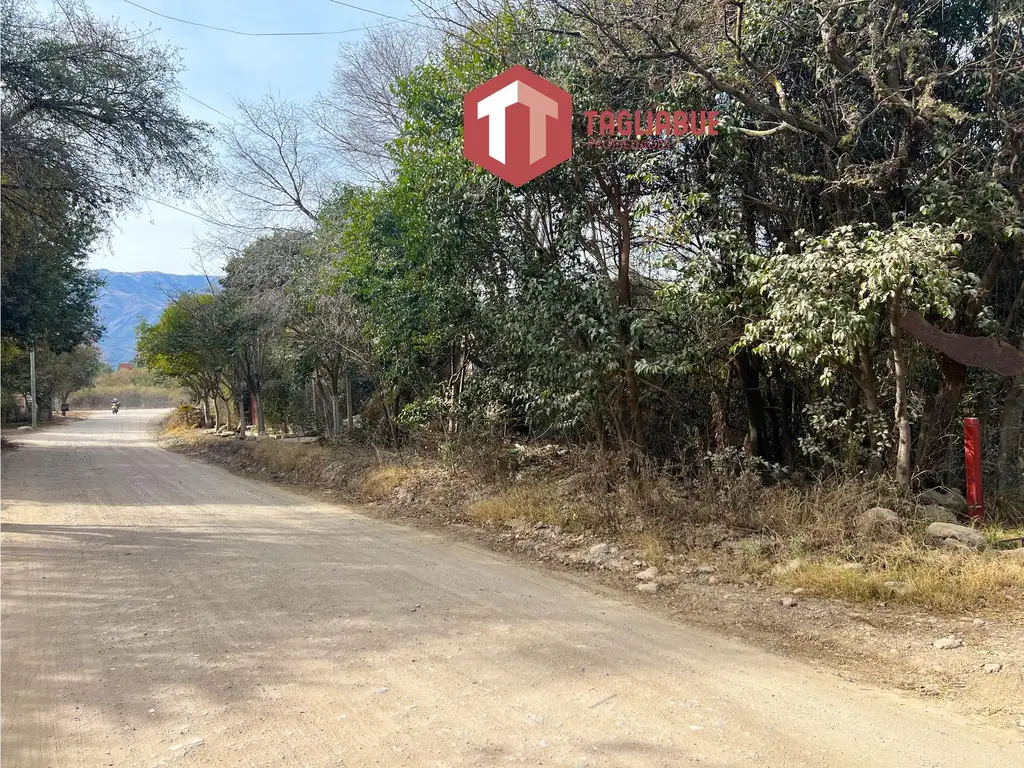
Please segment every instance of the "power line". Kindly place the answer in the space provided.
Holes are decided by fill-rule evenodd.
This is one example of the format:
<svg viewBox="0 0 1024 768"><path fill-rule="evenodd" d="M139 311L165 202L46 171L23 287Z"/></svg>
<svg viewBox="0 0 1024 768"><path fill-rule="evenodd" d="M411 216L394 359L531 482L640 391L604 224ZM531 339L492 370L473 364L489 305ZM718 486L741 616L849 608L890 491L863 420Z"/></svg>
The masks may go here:
<svg viewBox="0 0 1024 768"><path fill-rule="evenodd" d="M398 17L363 7L339 0L328 0L337 5L374 15L380 17L392 20L396 22L405 23L425 28L432 29L429 25L422 24L413 21L408 17Z"/></svg>
<svg viewBox="0 0 1024 768"><path fill-rule="evenodd" d="M337 35L365 31L367 27L362 27L332 31L270 32L249 32L214 26L175 17L158 12L130 0L122 0L127 4L153 15L176 22L201 28L249 37L279 37L302 36L318 36Z"/></svg>
<svg viewBox="0 0 1024 768"><path fill-rule="evenodd" d="M235 119L220 110L197 98L186 92L182 91L182 95L183 95L195 102L216 113L229 120L234 121Z"/></svg>
<svg viewBox="0 0 1024 768"><path fill-rule="evenodd" d="M151 203L155 203L195 218L212 225L219 226L224 222L218 222L214 220L193 212L145 195L140 195L141 198Z"/></svg>

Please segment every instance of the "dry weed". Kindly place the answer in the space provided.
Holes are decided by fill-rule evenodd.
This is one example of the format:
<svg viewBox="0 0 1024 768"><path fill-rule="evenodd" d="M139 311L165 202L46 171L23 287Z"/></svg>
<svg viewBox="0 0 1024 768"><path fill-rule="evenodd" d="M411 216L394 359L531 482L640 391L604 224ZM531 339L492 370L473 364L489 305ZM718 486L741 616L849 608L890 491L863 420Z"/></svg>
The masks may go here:
<svg viewBox="0 0 1024 768"><path fill-rule="evenodd" d="M648 563L656 565L663 564L671 548L671 544L663 539L658 533L651 531L628 534L623 539L628 548L639 551L643 560Z"/></svg>
<svg viewBox="0 0 1024 768"><path fill-rule="evenodd" d="M878 558L860 568L851 568L849 564L833 560L806 563L776 575L775 582L783 586L804 588L808 593L823 597L860 601L879 600L921 606L937 611L956 612L1024 600L1024 561L999 552L963 553L923 549L908 539L901 544L879 552Z"/></svg>
<svg viewBox="0 0 1024 768"><path fill-rule="evenodd" d="M417 468L399 465L385 465L367 471L363 473L358 483L358 489L361 495L373 499L380 500L388 498L400 487L413 483L422 472Z"/></svg>
<svg viewBox="0 0 1024 768"><path fill-rule="evenodd" d="M556 483L549 482L519 484L505 488L500 493L471 503L467 509L468 517L478 522L490 521L506 523L518 520L533 524L540 522L550 525L558 525L568 530L594 529L595 517L583 507L562 495L561 490Z"/></svg>

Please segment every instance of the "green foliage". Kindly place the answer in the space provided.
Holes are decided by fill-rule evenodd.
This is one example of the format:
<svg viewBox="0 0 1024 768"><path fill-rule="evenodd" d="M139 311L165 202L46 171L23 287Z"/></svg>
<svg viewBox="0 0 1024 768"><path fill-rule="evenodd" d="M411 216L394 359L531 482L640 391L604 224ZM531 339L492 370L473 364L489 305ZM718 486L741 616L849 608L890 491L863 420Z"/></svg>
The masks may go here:
<svg viewBox="0 0 1024 768"><path fill-rule="evenodd" d="M0 3L0 67L3 71L0 144L2 160L0 210L2 234L0 280L5 344L20 348L42 344L59 353L96 341L101 331L94 302L100 282L84 266L89 251L116 214L133 205L149 189L184 192L195 188L202 178L208 127L183 115L175 104L180 66L175 51L154 44L151 37L96 18L82 1L64 0L43 13L34 5L5 0Z"/></svg>
<svg viewBox="0 0 1024 768"><path fill-rule="evenodd" d="M981 410L1007 434L998 444L1012 455L1013 414L1006 386L895 333L902 312L916 310L946 333L997 336L1019 347L1024 316L1021 137L1024 49L1019 46L1019 12L976 4L796 2L747 5L725 25L715 8L656 0L641 6L573 0L480 11L424 64L391 84L404 122L387 149L392 174L375 187L339 185L306 233L281 232L255 240L229 260L217 329L187 326L176 341L173 311L140 349L178 380L209 370L258 397L270 421L340 432L347 383L356 382L370 434L440 441L444 447L482 445L484 440L539 439L599 445L635 469L652 458L685 470L697 461L779 475L800 468L853 474L908 464L911 446L921 472L947 470L948 438L961 409ZM518 189L465 161L462 144L463 95L516 63L571 91L577 115L573 158ZM583 111L716 109L723 118L719 136L681 137L665 150L608 150L588 145Z"/></svg>
<svg viewBox="0 0 1024 768"><path fill-rule="evenodd" d="M92 386L94 381L106 368L96 348L89 345L81 345L66 352L57 352L43 344L36 347L36 390L37 404L41 410L50 406L54 398L66 403L74 393ZM28 402L31 390L29 353L19 351L8 364L4 372L3 388L5 408L11 408L13 393L22 394Z"/></svg>
<svg viewBox="0 0 1024 768"><path fill-rule="evenodd" d="M900 297L902 307L941 317L952 317L954 301L966 287L963 275L956 270L954 259L959 250L956 231L948 226L898 223L884 232L868 225L842 227L819 238L798 231L790 244L780 245L775 253L757 261L759 269L752 277L751 287L764 295L767 304L764 318L748 325L740 343L754 345L757 352L812 364L821 371L823 384L835 378L836 366L853 364L862 348L871 346L883 328L888 328L888 304Z"/></svg>

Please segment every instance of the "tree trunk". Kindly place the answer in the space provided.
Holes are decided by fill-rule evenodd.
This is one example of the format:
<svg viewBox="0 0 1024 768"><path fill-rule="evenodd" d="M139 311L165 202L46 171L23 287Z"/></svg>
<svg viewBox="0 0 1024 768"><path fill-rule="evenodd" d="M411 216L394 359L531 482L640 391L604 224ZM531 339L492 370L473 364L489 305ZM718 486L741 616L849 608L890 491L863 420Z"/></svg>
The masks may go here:
<svg viewBox="0 0 1024 768"><path fill-rule="evenodd" d="M892 338L894 374L896 392L895 419L898 431L898 444L896 466L896 482L903 491L909 490L911 481L910 424L907 412L907 375L901 331L899 326L901 297L902 291L901 287L896 290L890 305L890 331Z"/></svg>
<svg viewBox="0 0 1024 768"><path fill-rule="evenodd" d="M1022 431L1022 420L1024 420L1024 375L1018 375L1012 380L1004 402L1000 430L1000 438L997 462L997 487L1000 493L1021 489L1022 484L1022 474L1020 462Z"/></svg>
<svg viewBox="0 0 1024 768"><path fill-rule="evenodd" d="M751 455L771 461L770 442L764 399L760 388L759 361L747 348L741 348L733 359L734 369L743 388L748 420L748 430Z"/></svg>
<svg viewBox="0 0 1024 768"><path fill-rule="evenodd" d="M239 417L238 431L240 439L245 439L246 436L247 422L245 411L245 396L240 392L237 397Z"/></svg>
<svg viewBox="0 0 1024 768"><path fill-rule="evenodd" d="M328 404L331 399L323 380L318 376L315 380L315 386L318 391L320 404L322 408L323 418L324 430L328 438L334 438L334 433L332 427L332 420L331 413L328 409Z"/></svg>
<svg viewBox="0 0 1024 768"><path fill-rule="evenodd" d="M220 411L217 394L214 394L212 400L213 400L214 420L214 429L219 431L220 427Z"/></svg>
<svg viewBox="0 0 1024 768"><path fill-rule="evenodd" d="M858 365L854 372L854 377L863 394L865 411L865 424L870 455L868 469L868 476L873 477L880 473L884 466L878 441L878 432L881 413L878 399L877 380L874 370L872 352L866 347L861 347L858 356Z"/></svg>
<svg viewBox="0 0 1024 768"><path fill-rule="evenodd" d="M331 414L333 435L337 436L340 435L340 405L338 401L340 396L339 387L339 375L336 365L330 372L331 396Z"/></svg>
<svg viewBox="0 0 1024 768"><path fill-rule="evenodd" d="M795 469L796 455L792 420L794 396L794 388L788 381L782 384L781 407L781 414L780 419L781 425L782 455L785 466L790 470Z"/></svg>
<svg viewBox="0 0 1024 768"><path fill-rule="evenodd" d="M340 434L340 406L338 401L340 396L337 392L333 392L331 397L332 409L332 418L334 434L336 435Z"/></svg>
<svg viewBox="0 0 1024 768"><path fill-rule="evenodd" d="M257 434L262 437L266 432L266 427L261 394L257 391L254 391L253 396L253 404L256 410L255 417L257 429Z"/></svg>
<svg viewBox="0 0 1024 768"><path fill-rule="evenodd" d="M202 409L203 429L209 428L210 424L210 410L209 397L208 393L205 392L201 400Z"/></svg>
<svg viewBox="0 0 1024 768"><path fill-rule="evenodd" d="M393 397L393 414L389 413L388 421L393 445L397 447L398 443L398 438L397 421L400 404L400 396L398 387L395 387Z"/></svg>
<svg viewBox="0 0 1024 768"><path fill-rule="evenodd" d="M354 421L352 395L352 387L351 372L346 368L345 375L346 407L347 427L350 434L354 428Z"/></svg>

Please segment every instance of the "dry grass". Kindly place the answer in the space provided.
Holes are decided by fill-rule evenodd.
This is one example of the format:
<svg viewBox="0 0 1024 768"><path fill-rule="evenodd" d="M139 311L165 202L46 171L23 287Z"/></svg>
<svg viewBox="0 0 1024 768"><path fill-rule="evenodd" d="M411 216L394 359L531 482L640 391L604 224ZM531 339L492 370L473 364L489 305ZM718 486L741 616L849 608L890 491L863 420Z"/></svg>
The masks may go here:
<svg viewBox="0 0 1024 768"><path fill-rule="evenodd" d="M791 570L783 570L774 577L777 584L788 587L803 587L808 593L822 597L861 601L885 600L894 603L922 606L936 611L949 612L963 611L1024 600L1024 559L997 552L970 554L923 549L906 540L901 547L891 547L883 557L858 569L850 569L846 563L834 560L805 563Z"/></svg>
<svg viewBox="0 0 1024 768"><path fill-rule="evenodd" d="M278 475L304 474L320 466L330 458L330 452L318 444L302 444L296 441L261 440L253 444L253 456L261 468Z"/></svg>
<svg viewBox="0 0 1024 768"><path fill-rule="evenodd" d="M638 550L644 561L656 565L663 565L671 546L662 536L657 533L649 531L640 533L632 533L624 536L624 541L627 547Z"/></svg>
<svg viewBox="0 0 1024 768"><path fill-rule="evenodd" d="M558 484L548 481L533 481L507 487L499 493L471 503L467 509L468 517L477 522L492 522L507 523L519 520L530 524L541 523L560 526L567 531L592 530L597 522L597 516L585 506L565 496L564 491Z"/></svg>
<svg viewBox="0 0 1024 768"><path fill-rule="evenodd" d="M415 483L422 473L421 469L414 467L398 465L385 465L368 471L363 474L358 483L358 490L362 496L377 500L381 500L391 497L398 488Z"/></svg>

